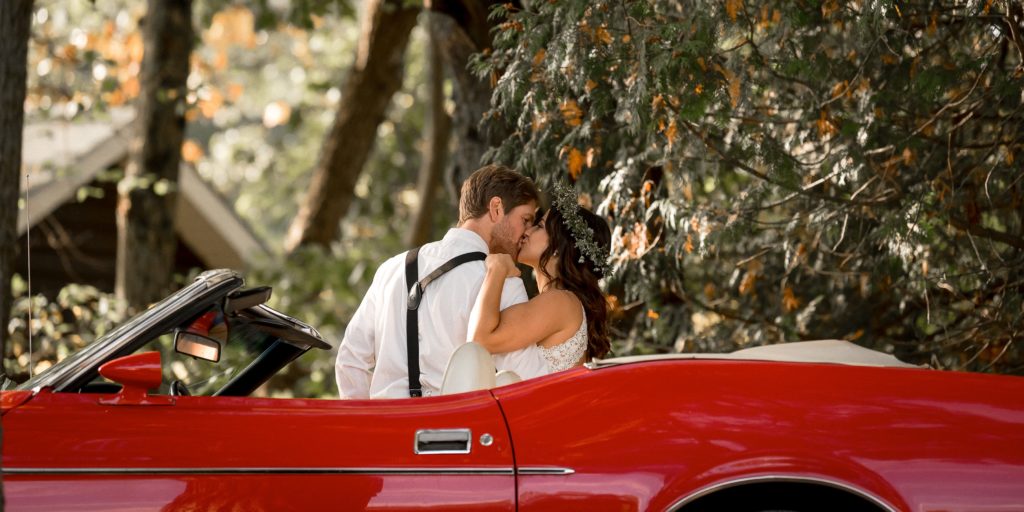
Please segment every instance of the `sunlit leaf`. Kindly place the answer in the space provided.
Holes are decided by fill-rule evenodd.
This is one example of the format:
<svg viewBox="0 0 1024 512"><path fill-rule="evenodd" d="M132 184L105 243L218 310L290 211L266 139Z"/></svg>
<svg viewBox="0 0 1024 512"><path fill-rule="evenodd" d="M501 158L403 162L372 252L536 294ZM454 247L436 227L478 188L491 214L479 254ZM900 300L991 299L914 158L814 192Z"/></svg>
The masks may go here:
<svg viewBox="0 0 1024 512"><path fill-rule="evenodd" d="M583 153L577 148L573 147L568 152L568 159L567 164L570 175L574 181L578 178L582 171L585 160Z"/></svg>
<svg viewBox="0 0 1024 512"><path fill-rule="evenodd" d="M195 140L188 139L183 142L181 152L183 161L190 163L197 163L203 158L204 152L201 146Z"/></svg>

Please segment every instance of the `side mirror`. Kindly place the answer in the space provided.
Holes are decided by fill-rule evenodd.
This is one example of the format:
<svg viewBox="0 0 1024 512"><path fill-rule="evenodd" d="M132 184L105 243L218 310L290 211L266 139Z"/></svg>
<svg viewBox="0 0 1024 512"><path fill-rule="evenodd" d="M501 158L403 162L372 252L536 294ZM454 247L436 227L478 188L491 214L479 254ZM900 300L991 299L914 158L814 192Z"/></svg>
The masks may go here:
<svg viewBox="0 0 1024 512"><path fill-rule="evenodd" d="M159 387L162 382L161 357L159 352L145 352L115 359L100 366L99 371L100 375L121 385L123 389L112 398L101 399L99 403L109 405L166 405L173 404L173 398L165 396L149 396L148 391Z"/></svg>
<svg viewBox="0 0 1024 512"><path fill-rule="evenodd" d="M219 362L221 351L221 346L220 342L211 338L187 331L178 330L175 334L174 343L175 351L193 357L213 362Z"/></svg>

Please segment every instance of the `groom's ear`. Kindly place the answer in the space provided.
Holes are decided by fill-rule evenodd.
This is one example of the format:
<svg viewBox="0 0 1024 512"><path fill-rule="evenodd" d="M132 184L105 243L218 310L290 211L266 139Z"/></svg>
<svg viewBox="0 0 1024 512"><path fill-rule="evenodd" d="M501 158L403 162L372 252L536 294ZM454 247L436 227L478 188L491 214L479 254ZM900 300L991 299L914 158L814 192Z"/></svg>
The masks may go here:
<svg viewBox="0 0 1024 512"><path fill-rule="evenodd" d="M495 196L490 199L488 206L488 214L491 221L495 223L499 222L505 214L503 203L500 197Z"/></svg>

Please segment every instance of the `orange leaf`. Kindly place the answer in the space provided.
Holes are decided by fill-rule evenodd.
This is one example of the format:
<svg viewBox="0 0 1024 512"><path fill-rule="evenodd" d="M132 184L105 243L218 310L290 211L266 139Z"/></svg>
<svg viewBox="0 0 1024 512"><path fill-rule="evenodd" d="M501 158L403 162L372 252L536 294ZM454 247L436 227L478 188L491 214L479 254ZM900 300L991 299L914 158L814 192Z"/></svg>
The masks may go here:
<svg viewBox="0 0 1024 512"><path fill-rule="evenodd" d="M707 300L714 300L716 293L716 288L714 284L710 282L707 282L704 288L704 294Z"/></svg>
<svg viewBox="0 0 1024 512"><path fill-rule="evenodd" d="M818 133L821 138L826 138L838 131L834 124L829 118L827 110L822 109L819 118L816 122Z"/></svg>
<svg viewBox="0 0 1024 512"><path fill-rule="evenodd" d="M212 65L215 70L220 71L227 69L229 63L227 51L223 49L218 50L214 58Z"/></svg>
<svg viewBox="0 0 1024 512"><path fill-rule="evenodd" d="M905 165L909 166L913 164L916 159L915 155L912 149L908 147L903 150L902 155L902 160Z"/></svg>
<svg viewBox="0 0 1024 512"><path fill-rule="evenodd" d="M795 296L793 291L790 286L786 286L783 291L783 306L786 312L791 312L799 308L800 304L800 300Z"/></svg>
<svg viewBox="0 0 1024 512"><path fill-rule="evenodd" d="M538 66L542 63L546 55L546 49L542 48L537 51L533 58L533 65Z"/></svg>
<svg viewBox="0 0 1024 512"><path fill-rule="evenodd" d="M661 108L663 108L665 104L664 98L661 94L657 94L652 100L652 111L657 112Z"/></svg>
<svg viewBox="0 0 1024 512"><path fill-rule="evenodd" d="M609 46L613 41L613 39L607 30L603 27L598 27L594 33L595 39Z"/></svg>
<svg viewBox="0 0 1024 512"><path fill-rule="evenodd" d="M126 100L124 92L122 88L118 88L109 93L106 97L107 103L111 105L116 106L124 104Z"/></svg>
<svg viewBox="0 0 1024 512"><path fill-rule="evenodd" d="M740 95L740 88L741 84L739 78L730 70L724 68L719 65L714 66L724 77L728 84L728 91L730 98L731 105L734 109L738 103Z"/></svg>
<svg viewBox="0 0 1024 512"><path fill-rule="evenodd" d="M668 149L672 150L671 149L677 137L678 130L676 120L672 119L669 124L665 131L665 134L667 139Z"/></svg>
<svg viewBox="0 0 1024 512"><path fill-rule="evenodd" d="M743 0L726 0L726 10L728 15L732 21L736 21L738 12L743 6Z"/></svg>
<svg viewBox="0 0 1024 512"><path fill-rule="evenodd" d="M224 100L223 96L219 89L215 88L210 88L198 102L198 107L203 116L209 119L213 117L216 113L223 106Z"/></svg>
<svg viewBox="0 0 1024 512"><path fill-rule="evenodd" d="M568 99L564 101L559 107L565 122L570 126L579 126L582 122L582 111L575 100Z"/></svg>
<svg viewBox="0 0 1024 512"><path fill-rule="evenodd" d="M193 140L189 139L184 142L181 149L181 152L183 160L190 163L195 163L202 159L204 155L203 150L199 144Z"/></svg>
<svg viewBox="0 0 1024 512"><path fill-rule="evenodd" d="M569 172L573 180L576 180L579 176L581 174L585 158L582 152L573 146L568 153L568 166Z"/></svg>
<svg viewBox="0 0 1024 512"><path fill-rule="evenodd" d="M648 309L647 313L647 317L653 320L656 320L660 318L660 314L655 311L652 309Z"/></svg>
<svg viewBox="0 0 1024 512"><path fill-rule="evenodd" d="M738 290L741 295L753 294L754 290L754 286L757 278L757 273L748 271L744 276L739 286Z"/></svg>
<svg viewBox="0 0 1024 512"><path fill-rule="evenodd" d="M248 8L241 6L233 6L220 11L213 16L209 28L202 36L208 45L219 48L235 45L250 48L254 47L256 42L256 35L254 29L254 15Z"/></svg>
<svg viewBox="0 0 1024 512"><path fill-rule="evenodd" d="M686 243L685 241L684 250L688 253L692 253L694 247L692 238L692 234L687 234Z"/></svg>
<svg viewBox="0 0 1024 512"><path fill-rule="evenodd" d="M127 50L127 54L131 62L139 63L143 60L144 48L143 39L139 31L134 31L126 39L124 44L125 44Z"/></svg>
<svg viewBox="0 0 1024 512"><path fill-rule="evenodd" d="M140 82L137 76L129 78L127 81L125 81L122 87L127 98L132 98L137 97L140 91Z"/></svg>
<svg viewBox="0 0 1024 512"><path fill-rule="evenodd" d="M244 88L243 85L236 83L232 83L228 85L227 94L229 101L233 102L237 102L241 97L244 92Z"/></svg>

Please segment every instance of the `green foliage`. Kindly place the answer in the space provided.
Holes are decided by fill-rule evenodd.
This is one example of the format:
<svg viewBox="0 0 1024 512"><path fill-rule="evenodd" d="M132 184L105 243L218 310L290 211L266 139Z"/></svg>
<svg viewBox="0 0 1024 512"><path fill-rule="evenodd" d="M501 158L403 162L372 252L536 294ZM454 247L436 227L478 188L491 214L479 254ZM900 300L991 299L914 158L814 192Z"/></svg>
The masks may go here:
<svg viewBox="0 0 1024 512"><path fill-rule="evenodd" d="M1024 248L1020 170L1024 73L1020 43L1011 36L1024 30L998 3L746 2L741 1L570 1L529 3L522 11L507 3L493 12L504 19L496 35L496 50L474 61L477 72L498 77L490 115L514 122L516 134L489 154L491 160L516 166L545 184L568 175L587 200L612 221L615 276L606 283L621 319L618 351L729 350L748 345L801 339L844 338L918 362L947 368L1024 373L1021 349Z"/></svg>
<svg viewBox="0 0 1024 512"><path fill-rule="evenodd" d="M101 337L125 320L122 308L112 294L104 293L91 286L72 284L65 286L52 301L40 295L27 296L27 282L16 275L11 285L15 298L11 313L8 342L9 354L4 359L3 373L17 383L28 379L30 365L34 374L43 371L72 353ZM31 350L28 335L30 312L32 329Z"/></svg>

